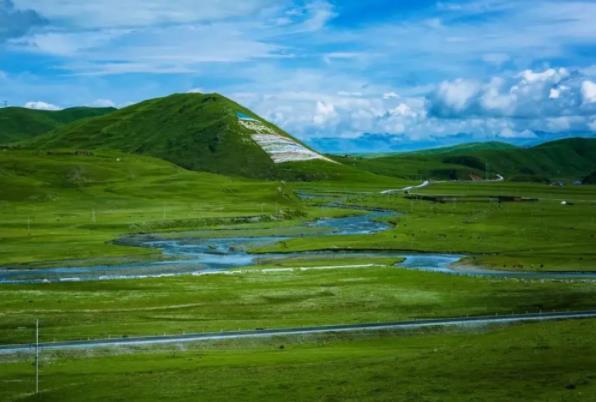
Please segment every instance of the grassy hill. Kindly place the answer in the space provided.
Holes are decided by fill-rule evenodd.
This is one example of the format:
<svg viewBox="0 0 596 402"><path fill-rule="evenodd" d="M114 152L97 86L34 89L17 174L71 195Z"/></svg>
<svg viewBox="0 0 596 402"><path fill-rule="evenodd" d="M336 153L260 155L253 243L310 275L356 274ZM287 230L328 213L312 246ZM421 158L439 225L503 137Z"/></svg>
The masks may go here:
<svg viewBox="0 0 596 402"><path fill-rule="evenodd" d="M582 179L596 168L596 139L582 138L570 138L551 142L528 148L520 148L496 142L467 144L457 146L402 154L386 155L372 158L352 157L337 157L341 162L370 172L404 178L424 178L454 180L468 180L473 177L495 177L496 173L505 176L507 180L520 181L547 181L553 179Z"/></svg>
<svg viewBox="0 0 596 402"><path fill-rule="evenodd" d="M115 111L115 108L105 108L77 107L56 111L39 110L17 107L9 107L5 108L0 108L0 144L6 144L31 138L47 132L60 126L85 118L100 116Z"/></svg>
<svg viewBox="0 0 596 402"><path fill-rule="evenodd" d="M237 113L258 120L269 129L286 138L302 144L284 131L231 100L218 94L175 94L167 97L152 99L121 109L107 115L67 125L35 139L28 146L38 149L111 149L131 153L151 155L174 163L187 169L224 174L268 179L313 180L347 177L352 178L356 175L373 176L368 173L326 160L274 163L272 159L251 137L251 131L239 123Z"/></svg>

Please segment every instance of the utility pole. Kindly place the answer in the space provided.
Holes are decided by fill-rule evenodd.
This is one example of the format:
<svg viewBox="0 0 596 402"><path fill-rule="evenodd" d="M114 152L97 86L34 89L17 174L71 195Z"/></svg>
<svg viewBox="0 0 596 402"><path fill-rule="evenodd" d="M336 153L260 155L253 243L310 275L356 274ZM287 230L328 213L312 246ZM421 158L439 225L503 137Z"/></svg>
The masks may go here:
<svg viewBox="0 0 596 402"><path fill-rule="evenodd" d="M35 393L38 394L39 392L39 320L36 320L36 368L35 389Z"/></svg>

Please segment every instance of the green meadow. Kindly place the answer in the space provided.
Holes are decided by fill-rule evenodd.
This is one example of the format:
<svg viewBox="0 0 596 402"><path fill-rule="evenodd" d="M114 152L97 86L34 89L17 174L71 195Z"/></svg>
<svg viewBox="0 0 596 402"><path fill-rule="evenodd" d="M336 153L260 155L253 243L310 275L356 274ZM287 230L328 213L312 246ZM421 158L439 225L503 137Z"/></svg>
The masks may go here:
<svg viewBox="0 0 596 402"><path fill-rule="evenodd" d="M407 270L387 265L392 260L344 258L336 260L296 260L234 270L235 274L227 274L160 278L3 286L1 302L0 344L31 343L32 326L36 319L40 320L42 341L70 340L228 330L392 321L406 319L504 314L561 310L579 310L593 308L596 304L596 288L593 281L575 281L492 279ZM288 269L288 267L305 267L313 269Z"/></svg>
<svg viewBox="0 0 596 402"><path fill-rule="evenodd" d="M302 215L301 207L287 184L229 177L202 172L193 172L155 158L105 151L85 154L72 151L28 151L0 150L0 220L2 224L0 258L0 265L9 266L26 265L81 264L83 260L94 259L93 263L106 263L159 257L154 250L116 245L112 242L125 234L190 228L203 228L226 223L241 222L249 218L274 221Z"/></svg>
<svg viewBox="0 0 596 402"><path fill-rule="evenodd" d="M423 188L412 190L407 196L402 192L388 195L366 192L358 194L344 194L341 201L351 205L394 210L398 215L388 219L395 225L391 230L371 235L296 238L277 245L262 247L257 251L279 251L283 252L318 249L353 249L404 250L471 254L462 262L502 270L563 271L590 271L596 269L596 186L572 186L558 187L541 184L504 182L486 183L438 182ZM497 196L527 197L528 201L497 202ZM444 202L416 199L418 195L445 198ZM569 204L562 205L563 200Z"/></svg>
<svg viewBox="0 0 596 402"><path fill-rule="evenodd" d="M34 372L31 358L2 357L0 368L0 399L24 401L103 401L107 400L246 401L281 400L304 401L483 401L592 401L596 390L596 350L592 339L596 324L594 320L526 324L507 327L474 328L415 332L390 332L303 338L281 338L189 344L168 347L78 352L43 353L41 361L40 394L34 395Z"/></svg>

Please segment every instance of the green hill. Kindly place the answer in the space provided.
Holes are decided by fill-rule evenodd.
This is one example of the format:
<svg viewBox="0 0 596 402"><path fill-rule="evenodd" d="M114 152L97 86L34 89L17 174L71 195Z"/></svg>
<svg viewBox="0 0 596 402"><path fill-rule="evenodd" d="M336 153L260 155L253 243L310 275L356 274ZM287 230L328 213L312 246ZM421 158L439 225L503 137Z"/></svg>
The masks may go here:
<svg viewBox="0 0 596 402"><path fill-rule="evenodd" d="M29 139L54 129L60 126L85 118L100 116L115 111L115 108L102 108L78 107L55 111L39 110L17 107L9 107L5 108L0 108L0 144L6 144Z"/></svg>
<svg viewBox="0 0 596 402"><path fill-rule="evenodd" d="M596 139L584 138L570 138L551 142L528 148L519 148L500 143L477 143L410 153L389 155L375 158L342 157L336 159L357 168L380 174L403 178L426 178L442 180L468 180L472 178L493 178L498 174L505 176L506 180L519 181L546 181L554 179L574 179L583 178L596 168Z"/></svg>
<svg viewBox="0 0 596 402"><path fill-rule="evenodd" d="M146 154L167 160L187 169L256 178L301 180L332 179L345 176L350 177L360 174L371 175L337 163L315 152L276 126L266 121L242 106L219 94L175 94L170 96L148 100L116 111L107 115L67 125L35 139L27 145L37 149L112 149L130 153ZM313 160L291 161L294 157L309 154ZM274 163L275 158L291 160L281 163Z"/></svg>

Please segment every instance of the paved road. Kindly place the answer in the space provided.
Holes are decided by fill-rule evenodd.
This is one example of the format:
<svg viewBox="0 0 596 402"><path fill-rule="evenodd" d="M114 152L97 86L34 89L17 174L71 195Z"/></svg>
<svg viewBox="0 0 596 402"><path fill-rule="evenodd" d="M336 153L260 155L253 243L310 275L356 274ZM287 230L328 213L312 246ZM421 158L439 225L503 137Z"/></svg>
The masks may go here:
<svg viewBox="0 0 596 402"><path fill-rule="evenodd" d="M429 185L431 181L427 180L426 180L421 183L421 184L417 185L409 186L398 189L389 189L381 191L381 194L389 194L399 192L403 192L425 187Z"/></svg>
<svg viewBox="0 0 596 402"><path fill-rule="evenodd" d="M81 341L70 341L51 343L43 343L39 345L40 350L89 349L100 347L144 345L169 344L202 341L297 335L304 335L341 332L418 329L430 327L460 326L496 324L507 324L521 322L578 319L596 318L596 310L590 311L536 313L494 316L466 317L439 319L416 320L380 323L356 324L294 328L203 333L179 335L121 338ZM21 344L19 345L0 345L0 354L29 353L34 352L34 344Z"/></svg>
<svg viewBox="0 0 596 402"><path fill-rule="evenodd" d="M421 184L417 185L409 186L397 189L389 189L381 191L381 194L390 194L399 192L403 192L421 188L429 186L431 184L430 180L424 180ZM499 182L504 181L504 177L500 174L496 174L496 179L487 179L475 181L469 180L438 180L432 181L432 183L440 183L461 182L479 182L477 181L486 182Z"/></svg>

